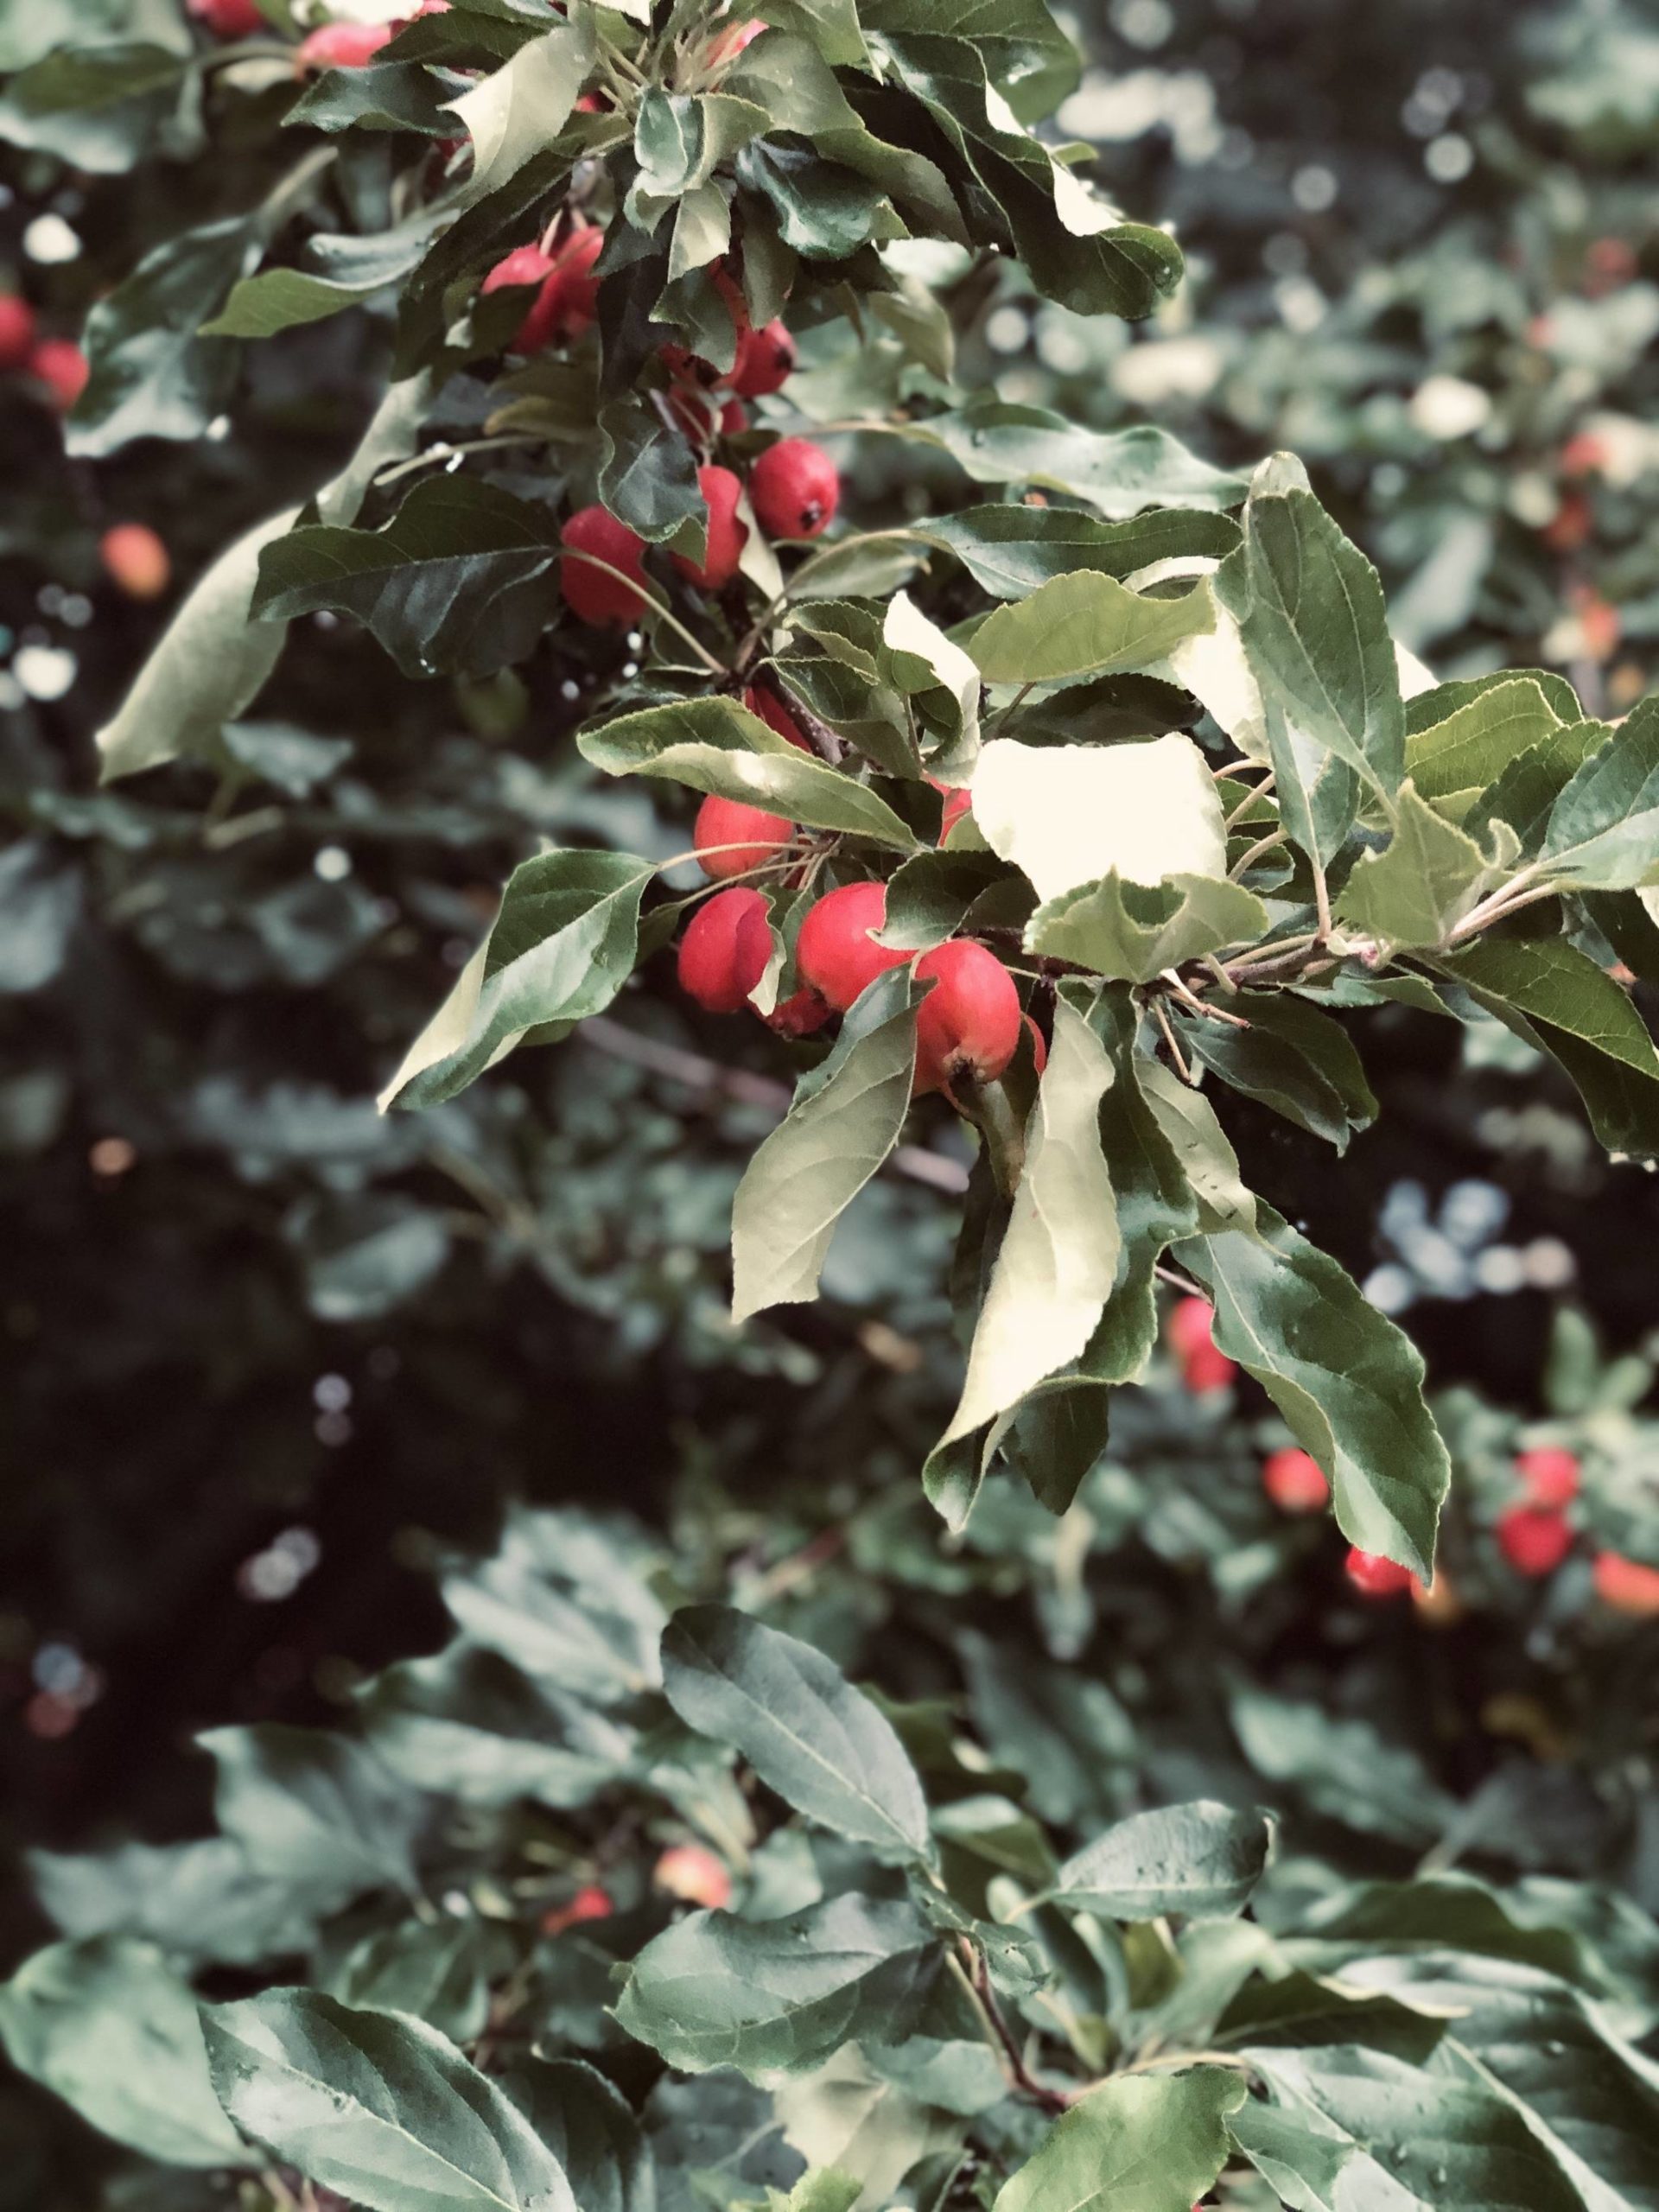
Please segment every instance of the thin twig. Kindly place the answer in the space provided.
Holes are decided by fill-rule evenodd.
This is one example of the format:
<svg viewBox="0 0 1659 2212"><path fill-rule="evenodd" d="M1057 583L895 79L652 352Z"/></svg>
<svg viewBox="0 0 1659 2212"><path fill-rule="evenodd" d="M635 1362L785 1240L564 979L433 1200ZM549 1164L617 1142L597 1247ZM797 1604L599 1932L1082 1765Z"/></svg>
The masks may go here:
<svg viewBox="0 0 1659 2212"><path fill-rule="evenodd" d="M1188 1087L1197 1088L1190 1065L1181 1051L1160 999L1154 995L1148 1001L1178 1072Z"/></svg>

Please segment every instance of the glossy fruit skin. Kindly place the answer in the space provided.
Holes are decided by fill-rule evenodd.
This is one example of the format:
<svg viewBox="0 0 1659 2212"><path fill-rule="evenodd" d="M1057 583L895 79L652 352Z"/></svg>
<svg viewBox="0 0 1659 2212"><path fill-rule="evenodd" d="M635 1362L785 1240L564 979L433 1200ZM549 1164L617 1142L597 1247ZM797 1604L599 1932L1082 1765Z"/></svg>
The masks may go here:
<svg viewBox="0 0 1659 2212"><path fill-rule="evenodd" d="M1344 1570L1351 1583L1362 1595L1372 1599L1388 1599L1407 1594L1417 1580L1411 1570L1380 1554L1370 1554L1354 1546L1349 1550Z"/></svg>
<svg viewBox="0 0 1659 2212"><path fill-rule="evenodd" d="M766 900L752 887L734 887L719 893L697 909L680 941L677 976L682 988L708 1012L733 1013L741 1009L760 979L770 958L772 942Z"/></svg>
<svg viewBox="0 0 1659 2212"><path fill-rule="evenodd" d="M143 524L129 523L114 525L100 538L100 557L106 574L128 597L140 601L154 600L164 594L171 580L171 562L165 544L156 531Z"/></svg>
<svg viewBox="0 0 1659 2212"><path fill-rule="evenodd" d="M385 23L335 22L321 26L308 34L296 48L296 67L300 73L334 68L354 68L367 66L394 35L392 25Z"/></svg>
<svg viewBox="0 0 1659 2212"><path fill-rule="evenodd" d="M772 537L809 538L820 535L834 518L839 505L840 480L835 464L823 449L804 438L785 438L768 448L755 462L750 479L751 500L761 527Z"/></svg>
<svg viewBox="0 0 1659 2212"><path fill-rule="evenodd" d="M788 845L794 834L794 825L788 819L744 802L711 794L703 799L695 821L693 838L705 874L716 880L745 874L765 863Z"/></svg>
<svg viewBox="0 0 1659 2212"><path fill-rule="evenodd" d="M1264 1490L1272 1502L1282 1510L1293 1513L1321 1512L1330 1502L1331 1486L1324 1472L1311 1454L1297 1447L1286 1447L1270 1453L1264 1461L1262 1472Z"/></svg>
<svg viewBox="0 0 1659 2212"><path fill-rule="evenodd" d="M1214 1308L1208 1300L1195 1296L1181 1299L1173 1311L1166 1329L1167 1338L1181 1362L1184 1384L1192 1392L1201 1395L1230 1386L1237 1371L1236 1363L1213 1344Z"/></svg>
<svg viewBox="0 0 1659 2212"><path fill-rule="evenodd" d="M814 1033L832 1018L834 1010L817 991L810 985L804 985L766 1017L767 1026L781 1035L795 1038Z"/></svg>
<svg viewBox="0 0 1659 2212"><path fill-rule="evenodd" d="M1633 1560L1615 1553L1603 1552L1595 1558L1592 1573L1595 1591L1603 1602L1618 1611L1642 1618L1659 1614L1659 1569Z"/></svg>
<svg viewBox="0 0 1659 2212"><path fill-rule="evenodd" d="M507 287L537 286L537 296L512 342L511 350L527 354L569 342L591 326L597 313L598 281L591 273L604 245L604 232L597 226L584 224L572 232L550 255L535 243L514 249L491 270L480 289L486 295Z"/></svg>
<svg viewBox="0 0 1659 2212"><path fill-rule="evenodd" d="M934 984L918 1008L915 1096L994 1080L1007 1069L1017 1048L1023 1017L1017 987L1007 967L982 945L972 939L952 939L929 950L916 963L916 978Z"/></svg>
<svg viewBox="0 0 1659 2212"><path fill-rule="evenodd" d="M566 558L560 562L560 589L568 606L582 620L596 625L623 626L637 619L644 605L642 596L614 576L585 561ZM643 582L644 542L601 505L594 505L576 511L561 530L561 542L579 553L589 554Z"/></svg>
<svg viewBox="0 0 1659 2212"><path fill-rule="evenodd" d="M689 1844L670 1847L659 1855L653 1874L654 1885L677 1897L707 1909L721 1910L729 1903L733 1886L729 1870L711 1851L700 1845Z"/></svg>
<svg viewBox="0 0 1659 2212"><path fill-rule="evenodd" d="M874 979L889 968L906 964L911 955L875 944L868 933L884 925L887 891L881 882L861 882L832 891L815 903L804 919L796 946L797 966L803 979L815 988L833 1008L844 1013Z"/></svg>
<svg viewBox="0 0 1659 2212"><path fill-rule="evenodd" d="M742 702L744 707L798 749L810 752L811 748L788 709L772 690L764 686L751 686L744 691Z"/></svg>
<svg viewBox="0 0 1659 2212"><path fill-rule="evenodd" d="M1518 1504L1501 1514L1496 1525L1497 1539L1506 1560L1516 1572L1529 1578L1540 1578L1553 1573L1567 1556L1573 1542L1573 1530L1561 1512L1548 1509Z"/></svg>
<svg viewBox="0 0 1659 2212"><path fill-rule="evenodd" d="M1537 1508L1560 1510L1573 1502L1580 1489L1580 1466L1575 1454L1562 1447L1538 1447L1517 1453L1514 1467L1524 1488L1529 1504Z"/></svg>
<svg viewBox="0 0 1659 2212"><path fill-rule="evenodd" d="M270 33L271 27L252 0L187 0L187 12L214 34L222 37L245 37Z"/></svg>
<svg viewBox="0 0 1659 2212"><path fill-rule="evenodd" d="M741 397L752 398L770 395L780 390L797 364L796 343L781 320L775 320L759 330L745 328L740 335L735 365L729 380L731 390Z"/></svg>
<svg viewBox="0 0 1659 2212"><path fill-rule="evenodd" d="M37 344L26 364L29 375L46 388L53 404L60 413L68 413L85 390L90 376L90 365L79 347L71 340L50 339Z"/></svg>
<svg viewBox="0 0 1659 2212"><path fill-rule="evenodd" d="M700 566L681 554L670 554L671 562L687 579L704 590L716 590L731 582L738 573L741 554L748 537L748 528L736 512L742 489L741 480L729 470L714 464L698 469L697 482L708 511L705 559Z"/></svg>
<svg viewBox="0 0 1659 2212"><path fill-rule="evenodd" d="M0 294L0 371L14 371L27 365L35 344L36 316L29 302L16 294Z"/></svg>

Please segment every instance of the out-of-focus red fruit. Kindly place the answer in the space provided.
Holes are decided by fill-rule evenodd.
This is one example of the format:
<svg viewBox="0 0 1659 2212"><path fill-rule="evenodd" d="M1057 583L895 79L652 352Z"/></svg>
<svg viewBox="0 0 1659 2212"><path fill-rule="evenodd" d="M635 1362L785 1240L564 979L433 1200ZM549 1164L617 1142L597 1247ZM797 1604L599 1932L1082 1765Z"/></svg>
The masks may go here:
<svg viewBox="0 0 1659 2212"><path fill-rule="evenodd" d="M1569 477L1586 475L1599 471L1606 459L1606 449L1603 440L1592 432L1580 431L1569 437L1560 450L1559 465L1561 474Z"/></svg>
<svg viewBox="0 0 1659 2212"><path fill-rule="evenodd" d="M550 1910L543 1917L541 1923L542 1933L556 1936L573 1925L611 1916L614 1909L610 1897L603 1888L589 1884L580 1888L565 1905Z"/></svg>
<svg viewBox="0 0 1659 2212"><path fill-rule="evenodd" d="M1582 490L1570 489L1563 494L1552 518L1540 531L1541 541L1554 551L1570 551L1579 550L1588 541L1593 528L1593 513L1589 501Z"/></svg>
<svg viewBox="0 0 1659 2212"><path fill-rule="evenodd" d="M699 1845L689 1844L670 1847L659 1857L652 1876L656 1886L684 1901L709 1909L721 1910L729 1903L733 1885L728 1869L712 1852Z"/></svg>
<svg viewBox="0 0 1659 2212"><path fill-rule="evenodd" d="M1613 1609L1637 1616L1659 1615L1659 1570L1610 1551L1597 1555L1592 1573L1597 1595Z"/></svg>
<svg viewBox="0 0 1659 2212"><path fill-rule="evenodd" d="M710 794L702 800L694 823L693 841L705 874L716 880L742 875L762 865L787 846L794 834L794 825L786 818L741 801Z"/></svg>
<svg viewBox="0 0 1659 2212"><path fill-rule="evenodd" d="M732 26L719 34L709 49L705 66L711 68L728 64L737 58L766 28L766 22L757 20L749 20Z"/></svg>
<svg viewBox="0 0 1659 2212"><path fill-rule="evenodd" d="M1622 618L1618 608L1586 586L1574 591L1572 596L1584 639L1586 652L1597 661L1608 659L1618 646L1622 634Z"/></svg>
<svg viewBox="0 0 1659 2212"><path fill-rule="evenodd" d="M911 955L874 944L869 933L885 924L887 900L886 884L871 881L850 885L830 893L812 905L803 922L795 950L799 973L834 1008L845 1013L875 977L890 968L906 964Z"/></svg>
<svg viewBox="0 0 1659 2212"><path fill-rule="evenodd" d="M1178 1301L1171 1314L1166 1331L1169 1342L1182 1363L1184 1384L1193 1394L1203 1395L1228 1387L1237 1374L1236 1363L1213 1344L1214 1308L1209 1301L1200 1297L1185 1297Z"/></svg>
<svg viewBox="0 0 1659 2212"><path fill-rule="evenodd" d="M1538 1578L1553 1573L1568 1554L1573 1541L1573 1531L1563 1515L1556 1510L1519 1504L1506 1510L1497 1518L1496 1531L1499 1546L1510 1565L1525 1577Z"/></svg>
<svg viewBox="0 0 1659 2212"><path fill-rule="evenodd" d="M598 281L591 271L603 248L604 233L598 226L582 225L550 254L536 243L517 247L491 270L480 289L486 296L507 288L537 287L537 294L512 342L512 350L527 354L568 342L592 325L597 310Z"/></svg>
<svg viewBox="0 0 1659 2212"><path fill-rule="evenodd" d="M791 997L776 1007L772 1014L766 1017L767 1026L782 1035L798 1038L816 1032L832 1018L833 1009L817 990L808 984L797 990Z"/></svg>
<svg viewBox="0 0 1659 2212"><path fill-rule="evenodd" d="M1048 1054L1047 1043L1033 1016L1026 1014L1023 1020L1030 1037L1035 1072L1040 1077L1046 1069Z"/></svg>
<svg viewBox="0 0 1659 2212"><path fill-rule="evenodd" d="M720 589L736 575L749 531L736 512L742 490L740 480L729 470L719 466L705 466L698 470L697 481L708 511L705 557L700 565L677 552L669 556L684 576L704 590Z"/></svg>
<svg viewBox="0 0 1659 2212"><path fill-rule="evenodd" d="M1380 1554L1369 1554L1354 1546L1348 1554L1344 1569L1350 1581L1361 1594L1370 1599L1389 1599L1407 1594L1418 1580L1410 1569Z"/></svg>
<svg viewBox="0 0 1659 2212"><path fill-rule="evenodd" d="M1206 1395L1230 1387L1237 1373L1236 1363L1212 1344L1196 1351L1184 1362L1183 1380L1187 1389L1194 1395Z"/></svg>
<svg viewBox="0 0 1659 2212"><path fill-rule="evenodd" d="M566 556L560 562L560 588L566 603L581 620L597 625L623 626L636 619L645 605L641 594L589 560ZM643 583L644 541L599 505L593 505L575 512L561 530L561 542L575 555L588 555Z"/></svg>
<svg viewBox="0 0 1659 2212"><path fill-rule="evenodd" d="M252 0L187 0L187 12L215 35L223 37L247 37L271 31L271 26Z"/></svg>
<svg viewBox="0 0 1659 2212"><path fill-rule="evenodd" d="M49 339L38 343L29 358L27 367L29 375L45 388L54 406L61 413L68 413L85 390L90 376L90 365L79 346L71 340Z"/></svg>
<svg viewBox="0 0 1659 2212"><path fill-rule="evenodd" d="M834 462L822 448L803 438L785 438L766 449L755 462L750 479L751 497L758 521L769 536L799 538L817 537L827 527L838 509L841 480Z"/></svg>
<svg viewBox="0 0 1659 2212"><path fill-rule="evenodd" d="M948 786L930 777L927 781L943 796L942 817L938 842L943 846L956 824L971 810L971 794L966 788Z"/></svg>
<svg viewBox="0 0 1659 2212"><path fill-rule="evenodd" d="M164 543L154 530L141 523L115 524L102 536L99 550L103 567L113 583L130 598L144 601L157 598L166 592L171 579L171 562Z"/></svg>
<svg viewBox="0 0 1659 2212"><path fill-rule="evenodd" d="M1580 1467L1576 1456L1567 1448L1544 1446L1523 1451L1516 1455L1514 1466L1531 1505L1541 1509L1560 1510L1573 1502L1580 1488Z"/></svg>
<svg viewBox="0 0 1659 2212"><path fill-rule="evenodd" d="M35 343L36 317L29 303L16 294L0 294L0 371L15 371L28 363Z"/></svg>
<svg viewBox="0 0 1659 2212"><path fill-rule="evenodd" d="M1626 240L1612 238L1601 238L1592 241L1586 254L1586 266L1592 276L1598 280L1599 288L1607 289L1632 281L1639 266L1637 251Z"/></svg>
<svg viewBox="0 0 1659 2212"><path fill-rule="evenodd" d="M975 1084L993 1080L1005 1071L1016 1051L1023 1015L1014 980L1004 964L982 945L971 939L950 939L925 953L915 966L918 980L931 980L933 987L918 1006L914 1095L921 1096L938 1089L951 1091L958 1083Z"/></svg>
<svg viewBox="0 0 1659 2212"><path fill-rule="evenodd" d="M750 427L750 412L736 397L725 401L720 410L718 424L721 435L729 437L741 435Z"/></svg>
<svg viewBox="0 0 1659 2212"><path fill-rule="evenodd" d="M604 113L609 111L609 104L602 94L596 92L587 92L580 96L575 104L575 111L582 113Z"/></svg>
<svg viewBox="0 0 1659 2212"><path fill-rule="evenodd" d="M1271 1501L1282 1510L1292 1513L1311 1513L1323 1510L1331 1498L1331 1486L1324 1471L1311 1454L1297 1447L1285 1447L1268 1454L1262 1469L1263 1487Z"/></svg>
<svg viewBox="0 0 1659 2212"><path fill-rule="evenodd" d="M760 329L745 329L740 337L734 367L729 381L732 391L741 397L751 398L770 395L780 390L797 364L796 343L781 320L775 320Z"/></svg>
<svg viewBox="0 0 1659 2212"><path fill-rule="evenodd" d="M308 34L301 42L296 52L296 68L300 73L328 69L348 69L366 67L395 35L390 23L334 22L321 26Z"/></svg>
<svg viewBox="0 0 1659 2212"><path fill-rule="evenodd" d="M681 988L706 1010L716 1013L738 1012L760 980L771 957L772 942L766 900L751 887L732 887L709 899L694 915L680 941L677 973Z"/></svg>
<svg viewBox="0 0 1659 2212"><path fill-rule="evenodd" d="M747 709L766 722L772 729L798 748L810 752L810 746L787 709L773 692L763 686L751 686L744 692L742 703Z"/></svg>

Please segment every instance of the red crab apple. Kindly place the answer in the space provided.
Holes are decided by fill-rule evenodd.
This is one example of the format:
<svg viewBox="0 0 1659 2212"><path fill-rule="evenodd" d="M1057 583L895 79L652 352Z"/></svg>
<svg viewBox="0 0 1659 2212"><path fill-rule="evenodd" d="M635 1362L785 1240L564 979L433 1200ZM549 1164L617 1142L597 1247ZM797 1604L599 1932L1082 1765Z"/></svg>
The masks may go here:
<svg viewBox="0 0 1659 2212"><path fill-rule="evenodd" d="M581 620L597 625L623 626L636 619L645 605L640 593L594 563L601 560L629 578L643 582L644 541L597 504L575 512L561 530L561 542L575 555L592 555L592 561L565 556L560 563L560 588L566 603Z"/></svg>
<svg viewBox="0 0 1659 2212"><path fill-rule="evenodd" d="M1298 1447L1285 1447L1268 1454L1262 1465L1262 1484L1270 1500L1284 1512L1306 1513L1322 1510L1331 1499L1331 1486L1324 1472L1312 1455Z"/></svg>
<svg viewBox="0 0 1659 2212"><path fill-rule="evenodd" d="M604 232L598 226L582 224L550 254L536 243L517 247L491 269L480 289L485 296L506 288L537 286L537 295L512 340L512 350L527 354L569 341L591 326L596 314L598 283L592 271L604 245Z"/></svg>
<svg viewBox="0 0 1659 2212"><path fill-rule="evenodd" d="M1516 1454L1514 1468L1524 1488L1529 1503L1536 1508L1560 1510L1572 1503L1580 1489L1580 1468L1575 1454L1563 1447L1540 1446Z"/></svg>
<svg viewBox="0 0 1659 2212"><path fill-rule="evenodd" d="M167 590L171 576L171 562L164 543L154 530L138 522L115 524L102 536L99 550L102 565L112 582L129 597L142 601L158 598Z"/></svg>
<svg viewBox="0 0 1659 2212"><path fill-rule="evenodd" d="M1237 1372L1236 1363L1213 1344L1214 1308L1207 1300L1190 1296L1177 1302L1166 1327L1169 1342L1181 1361L1185 1386L1194 1394L1204 1394L1228 1387Z"/></svg>
<svg viewBox="0 0 1659 2212"><path fill-rule="evenodd" d="M803 921L796 948L797 964L803 979L817 989L833 1008L845 1012L874 978L889 968L905 964L910 955L874 944L869 932L881 927L886 920L887 891L885 884L872 881L855 884L830 892L814 904Z"/></svg>
<svg viewBox="0 0 1659 2212"><path fill-rule="evenodd" d="M767 1026L779 1033L789 1037L800 1037L815 1033L830 1020L834 1010L817 991L810 985L804 985L766 1017Z"/></svg>
<svg viewBox="0 0 1659 2212"><path fill-rule="evenodd" d="M753 887L734 887L717 893L699 908L686 928L678 950L677 978L682 988L708 1012L731 1013L739 1011L760 981L771 956L772 943L766 900Z"/></svg>
<svg viewBox="0 0 1659 2212"><path fill-rule="evenodd" d="M785 438L766 449L755 462L750 479L751 496L757 518L770 537L804 538L818 536L834 518L839 504L840 480L835 464L823 449L804 438Z"/></svg>
<svg viewBox="0 0 1659 2212"><path fill-rule="evenodd" d="M745 690L742 702L745 708L799 749L809 752L811 748L790 712L775 693L764 686L755 685Z"/></svg>
<svg viewBox="0 0 1659 2212"><path fill-rule="evenodd" d="M1572 1547L1573 1535L1571 1526L1560 1510L1522 1504L1512 1507L1500 1516L1496 1525L1497 1540L1509 1564L1520 1574L1535 1580L1551 1573L1560 1566Z"/></svg>
<svg viewBox="0 0 1659 2212"><path fill-rule="evenodd" d="M25 366L35 345L36 317L29 302L16 294L0 294L0 371L12 371Z"/></svg>
<svg viewBox="0 0 1659 2212"><path fill-rule="evenodd" d="M1411 1570L1388 1558L1352 1547L1346 1556L1345 1571L1351 1583L1365 1598L1382 1599L1407 1594L1419 1580Z"/></svg>
<svg viewBox="0 0 1659 2212"><path fill-rule="evenodd" d="M676 567L692 582L705 590L717 590L736 576L749 530L736 512L742 489L740 480L729 470L719 466L705 466L697 471L697 483L708 511L705 555L701 565L677 552L670 556Z"/></svg>
<svg viewBox="0 0 1659 2212"><path fill-rule="evenodd" d="M715 880L741 875L759 867L788 845L794 834L794 824L786 818L742 801L712 794L702 800L694 824L693 839L704 874Z"/></svg>
<svg viewBox="0 0 1659 2212"><path fill-rule="evenodd" d="M26 364L29 376L44 386L57 411L67 414L74 405L87 385L91 367L79 346L70 340L48 339L35 346Z"/></svg>
<svg viewBox="0 0 1659 2212"><path fill-rule="evenodd" d="M752 398L774 394L780 389L796 365L797 350L793 338L781 320L775 320L760 329L746 328L740 334L734 368L729 379L731 390L741 397Z"/></svg>
<svg viewBox="0 0 1659 2212"><path fill-rule="evenodd" d="M322 25L310 32L301 42L296 52L296 68L300 74L315 70L357 68L367 66L394 35L391 23L334 22Z"/></svg>
<svg viewBox="0 0 1659 2212"><path fill-rule="evenodd" d="M610 1917L614 1909L608 1893L597 1885L588 1885L579 1889L565 1905L550 1910L541 1921L542 1933L550 1936L557 1936L571 1926L585 1922Z"/></svg>
<svg viewBox="0 0 1659 2212"><path fill-rule="evenodd" d="M966 788L949 786L930 777L927 781L942 795L942 816L938 842L943 846L957 823L971 810L971 793Z"/></svg>
<svg viewBox="0 0 1659 2212"><path fill-rule="evenodd" d="M223 37L246 37L270 31L271 27L253 0L187 0L187 12L215 35Z"/></svg>
<svg viewBox="0 0 1659 2212"><path fill-rule="evenodd" d="M711 1851L697 1844L685 1844L667 1847L658 1858L653 1874L654 1885L684 1901L714 1910L723 1909L730 1900L733 1885L728 1869Z"/></svg>
<svg viewBox="0 0 1659 2212"><path fill-rule="evenodd" d="M1605 1551L1596 1557L1592 1573L1597 1595L1613 1610L1644 1617L1659 1614L1659 1570L1613 1553Z"/></svg>
<svg viewBox="0 0 1659 2212"><path fill-rule="evenodd" d="M720 410L718 426L721 436L730 437L741 435L748 429L750 423L749 410L736 397L725 400Z"/></svg>
<svg viewBox="0 0 1659 2212"><path fill-rule="evenodd" d="M982 945L971 939L951 939L926 952L915 966L918 980L931 980L933 986L918 1007L914 1093L919 1096L939 1089L950 1094L957 1083L979 1084L995 1079L1005 1071L1016 1051L1023 1015L1014 980L1004 964Z"/></svg>

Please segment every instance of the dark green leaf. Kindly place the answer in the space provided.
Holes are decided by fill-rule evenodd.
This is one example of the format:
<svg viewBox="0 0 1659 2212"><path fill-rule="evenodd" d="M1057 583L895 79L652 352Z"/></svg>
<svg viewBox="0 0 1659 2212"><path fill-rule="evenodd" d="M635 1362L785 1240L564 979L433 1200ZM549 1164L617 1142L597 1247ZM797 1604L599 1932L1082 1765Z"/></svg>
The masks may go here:
<svg viewBox="0 0 1659 2212"><path fill-rule="evenodd" d="M337 1732L268 1723L209 1731L196 1738L216 1762L215 1808L222 1831L238 1843L253 1870L340 1904L370 1889L416 1887L411 1847L423 1815L418 1799L371 1753Z"/></svg>
<svg viewBox="0 0 1659 2212"><path fill-rule="evenodd" d="M1167 558L1224 557L1238 545L1238 526L1224 515L1169 509L1120 523L1104 523L1074 509L1013 503L980 506L925 522L925 535L960 558L979 587L1001 600L1019 600L1056 576L1088 569L1121 579Z"/></svg>
<svg viewBox="0 0 1659 2212"><path fill-rule="evenodd" d="M1238 1810L1209 1800L1131 1815L1064 1863L1054 1881L1053 1892L1058 1903L1121 1922L1147 1921L1166 1914L1210 1917L1240 1911L1263 1872L1272 1839L1271 1824L1261 1812Z"/></svg>
<svg viewBox="0 0 1659 2212"><path fill-rule="evenodd" d="M1250 1021L1250 1029L1242 1030L1198 1017L1178 1017L1178 1027L1191 1054L1224 1082L1344 1152L1352 1132L1369 1127L1378 1109L1357 1055L1341 1026L1304 1000L1286 992L1241 991L1226 1000L1227 1009Z"/></svg>
<svg viewBox="0 0 1659 2212"><path fill-rule="evenodd" d="M190 66L189 55L160 44L109 44L66 47L13 77L0 97L0 141L56 156L73 167L101 174L122 174L153 150L179 102Z"/></svg>

